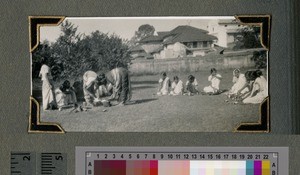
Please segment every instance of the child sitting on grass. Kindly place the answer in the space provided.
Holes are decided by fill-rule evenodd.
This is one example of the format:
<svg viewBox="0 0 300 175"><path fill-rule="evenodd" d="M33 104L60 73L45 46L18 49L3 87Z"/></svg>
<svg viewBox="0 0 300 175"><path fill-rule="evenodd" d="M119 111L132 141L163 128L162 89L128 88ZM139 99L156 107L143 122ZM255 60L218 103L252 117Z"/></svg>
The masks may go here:
<svg viewBox="0 0 300 175"><path fill-rule="evenodd" d="M182 95L183 93L183 82L180 80L179 80L178 76L174 76L174 81L172 82L170 95Z"/></svg>
<svg viewBox="0 0 300 175"><path fill-rule="evenodd" d="M191 96L191 95L198 94L199 94L198 88L198 84L196 79L193 75L189 75L188 77L188 81L186 83L186 88L187 94Z"/></svg>
<svg viewBox="0 0 300 175"><path fill-rule="evenodd" d="M220 94L220 92L219 88L220 82L222 78L223 77L219 74L218 74L216 69L214 68L211 69L211 74L208 78L208 80L210 83L210 85L206 87L204 87L203 91L205 91L201 94L206 94L213 95Z"/></svg>

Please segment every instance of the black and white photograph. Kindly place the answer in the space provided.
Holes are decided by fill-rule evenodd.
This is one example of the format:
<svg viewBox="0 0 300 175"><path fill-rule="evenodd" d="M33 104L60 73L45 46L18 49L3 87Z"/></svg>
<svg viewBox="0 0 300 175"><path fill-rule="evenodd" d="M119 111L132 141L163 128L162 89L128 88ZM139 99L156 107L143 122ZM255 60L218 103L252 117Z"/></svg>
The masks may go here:
<svg viewBox="0 0 300 175"><path fill-rule="evenodd" d="M260 106L269 95L268 84L268 51L261 42L261 27L241 23L233 16L195 17L183 17L66 17L58 26L40 26L39 45L31 54L31 78L32 97L39 103L40 111L40 121L45 122L54 122L60 124L66 132L231 132L243 122L254 123L260 120Z"/></svg>

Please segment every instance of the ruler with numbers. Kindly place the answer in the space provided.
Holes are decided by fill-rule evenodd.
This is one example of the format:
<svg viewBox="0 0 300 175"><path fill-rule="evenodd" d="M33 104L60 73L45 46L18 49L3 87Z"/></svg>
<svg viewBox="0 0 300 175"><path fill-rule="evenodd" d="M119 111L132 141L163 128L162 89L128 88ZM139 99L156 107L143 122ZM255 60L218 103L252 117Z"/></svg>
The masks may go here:
<svg viewBox="0 0 300 175"><path fill-rule="evenodd" d="M159 147L151 147L145 148L141 147L125 148L81 147L76 147L76 175L162 175L240 175L278 175L282 172L288 173L288 153L288 148L245 148L241 147L235 148L224 147L224 148L219 147L205 148L207 147L191 148L179 148L173 147L169 148Z"/></svg>
<svg viewBox="0 0 300 175"><path fill-rule="evenodd" d="M67 158L66 154L62 153L45 153L25 152L11 152L11 175L66 175L67 173Z"/></svg>

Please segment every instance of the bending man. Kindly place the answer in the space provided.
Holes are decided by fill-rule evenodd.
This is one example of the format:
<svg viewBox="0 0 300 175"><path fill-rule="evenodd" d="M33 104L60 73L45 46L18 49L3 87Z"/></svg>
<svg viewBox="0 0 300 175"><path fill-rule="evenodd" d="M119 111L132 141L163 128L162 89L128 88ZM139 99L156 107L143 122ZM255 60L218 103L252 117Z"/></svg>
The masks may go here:
<svg viewBox="0 0 300 175"><path fill-rule="evenodd" d="M124 68L120 67L116 68L115 68L105 74L99 75L99 84L102 85L106 84L111 83L113 87L113 93L110 99L113 100L117 100L122 107L123 104L124 106L126 102L130 101L131 97L131 86L129 74L128 70Z"/></svg>

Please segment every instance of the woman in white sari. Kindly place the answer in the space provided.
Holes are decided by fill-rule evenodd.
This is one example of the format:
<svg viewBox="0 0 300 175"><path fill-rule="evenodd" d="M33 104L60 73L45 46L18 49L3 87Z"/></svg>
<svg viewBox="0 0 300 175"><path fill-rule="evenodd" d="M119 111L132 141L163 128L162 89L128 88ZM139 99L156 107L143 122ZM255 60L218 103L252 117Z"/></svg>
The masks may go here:
<svg viewBox="0 0 300 175"><path fill-rule="evenodd" d="M248 87L244 88L247 83L247 82L246 78L244 74L240 73L240 70L239 69L235 69L233 72L233 78L232 82L234 83L227 95L229 96L227 97L232 97L237 96L238 92L240 92L242 94L248 93L249 89ZM240 90L243 88L243 90L241 91Z"/></svg>
<svg viewBox="0 0 300 175"><path fill-rule="evenodd" d="M159 79L158 83L159 83L157 95L168 95L169 93L169 89L171 85L171 83L169 77L168 78L166 72L164 72L160 75L163 76Z"/></svg>
<svg viewBox="0 0 300 175"><path fill-rule="evenodd" d="M47 65L48 63L46 58L42 58L42 66L39 74L39 78L40 76L42 81L42 89L43 105L43 109L45 110L54 109L58 108L56 106L56 102L54 96L54 94L51 71L50 67Z"/></svg>
<svg viewBox="0 0 300 175"><path fill-rule="evenodd" d="M257 104L262 103L264 99L268 96L268 84L266 79L262 76L262 72L259 70L258 70L254 73L256 74L256 78L253 84L252 85L252 90L249 96L244 99L243 102L243 103L247 104L248 103L253 104Z"/></svg>

